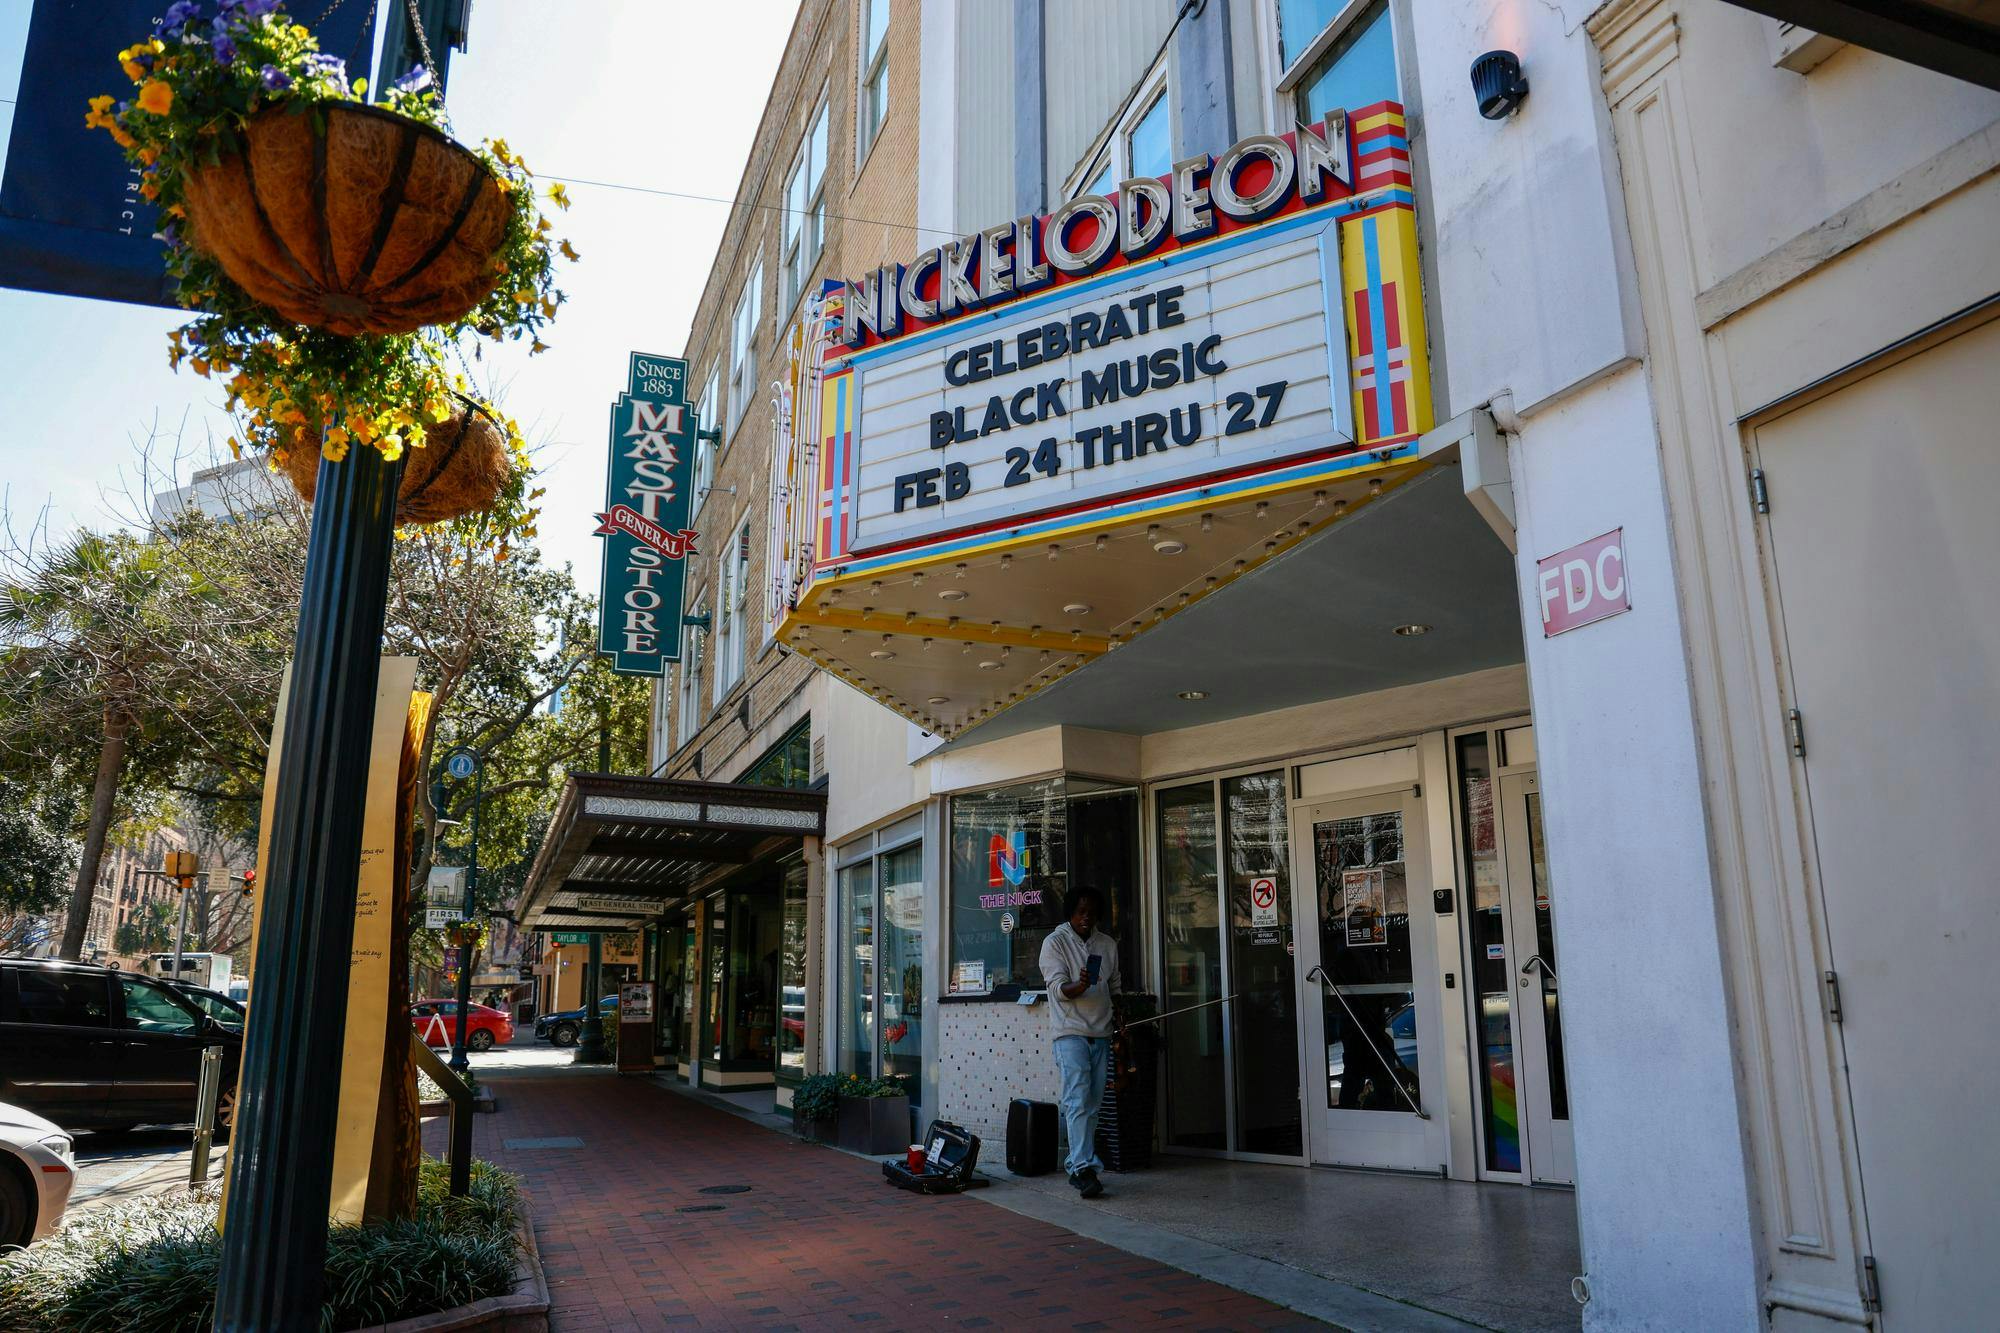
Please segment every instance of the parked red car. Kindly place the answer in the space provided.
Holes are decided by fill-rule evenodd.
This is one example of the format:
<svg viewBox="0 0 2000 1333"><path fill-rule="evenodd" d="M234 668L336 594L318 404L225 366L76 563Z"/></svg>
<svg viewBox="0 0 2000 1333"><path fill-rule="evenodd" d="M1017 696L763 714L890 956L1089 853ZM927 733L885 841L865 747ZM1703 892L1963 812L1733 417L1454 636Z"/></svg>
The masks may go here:
<svg viewBox="0 0 2000 1333"><path fill-rule="evenodd" d="M457 1001L448 999L419 1001L410 1008L413 1027L425 1038L427 1046L448 1047L452 1044L457 1025ZM510 1042L513 1036L513 1026L504 1012L483 1005L468 1005L466 1043L469 1050L482 1052Z"/></svg>

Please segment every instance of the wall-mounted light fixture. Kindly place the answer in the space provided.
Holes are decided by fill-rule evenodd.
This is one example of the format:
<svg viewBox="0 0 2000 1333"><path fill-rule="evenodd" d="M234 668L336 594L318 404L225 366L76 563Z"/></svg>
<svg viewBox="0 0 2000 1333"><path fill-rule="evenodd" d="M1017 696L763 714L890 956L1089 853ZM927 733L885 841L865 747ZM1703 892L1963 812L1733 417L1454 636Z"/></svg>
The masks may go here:
<svg viewBox="0 0 2000 1333"><path fill-rule="evenodd" d="M1519 59L1512 51L1496 50L1481 55L1471 64L1470 77L1481 116L1490 120L1504 119L1518 107L1530 90Z"/></svg>

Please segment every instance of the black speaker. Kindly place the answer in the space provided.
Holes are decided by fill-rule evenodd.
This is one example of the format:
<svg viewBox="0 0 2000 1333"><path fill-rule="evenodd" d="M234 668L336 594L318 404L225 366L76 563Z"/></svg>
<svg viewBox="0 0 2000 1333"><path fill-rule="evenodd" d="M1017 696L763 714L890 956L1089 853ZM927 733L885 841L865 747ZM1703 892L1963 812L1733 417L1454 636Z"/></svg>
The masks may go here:
<svg viewBox="0 0 2000 1333"><path fill-rule="evenodd" d="M1006 1142L1006 1164L1010 1173L1021 1176L1041 1175L1054 1171L1057 1165L1058 1112L1055 1104L1015 1098L1009 1106Z"/></svg>

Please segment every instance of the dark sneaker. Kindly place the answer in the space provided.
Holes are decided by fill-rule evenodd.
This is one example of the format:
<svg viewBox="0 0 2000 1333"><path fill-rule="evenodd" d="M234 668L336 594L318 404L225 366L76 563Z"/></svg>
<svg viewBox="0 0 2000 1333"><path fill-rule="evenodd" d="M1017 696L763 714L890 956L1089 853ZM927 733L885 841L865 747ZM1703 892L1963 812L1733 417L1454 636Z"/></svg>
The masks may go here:
<svg viewBox="0 0 2000 1333"><path fill-rule="evenodd" d="M1074 1176L1073 1181L1084 1199L1096 1199L1104 1193L1104 1188L1095 1171L1087 1168Z"/></svg>

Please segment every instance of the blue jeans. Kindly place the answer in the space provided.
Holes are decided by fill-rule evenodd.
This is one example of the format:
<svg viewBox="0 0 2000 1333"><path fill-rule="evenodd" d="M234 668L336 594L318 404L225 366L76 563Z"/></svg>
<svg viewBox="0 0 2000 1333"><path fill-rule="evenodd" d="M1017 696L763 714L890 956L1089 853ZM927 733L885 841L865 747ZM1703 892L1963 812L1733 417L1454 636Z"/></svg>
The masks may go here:
<svg viewBox="0 0 2000 1333"><path fill-rule="evenodd" d="M1068 1035L1054 1039L1054 1053L1062 1079L1060 1099L1069 1145L1064 1171L1071 1175L1085 1169L1101 1170L1103 1164L1095 1154L1095 1136L1108 1067L1108 1039Z"/></svg>

